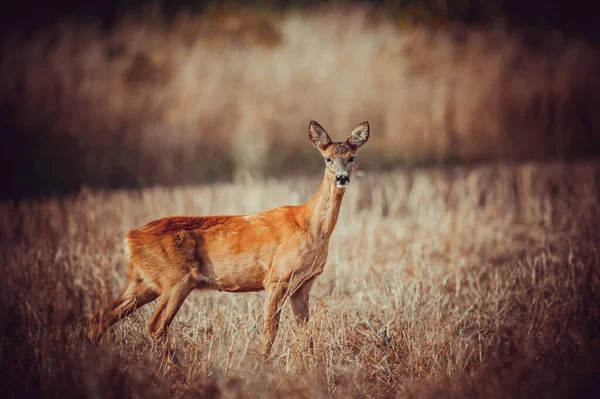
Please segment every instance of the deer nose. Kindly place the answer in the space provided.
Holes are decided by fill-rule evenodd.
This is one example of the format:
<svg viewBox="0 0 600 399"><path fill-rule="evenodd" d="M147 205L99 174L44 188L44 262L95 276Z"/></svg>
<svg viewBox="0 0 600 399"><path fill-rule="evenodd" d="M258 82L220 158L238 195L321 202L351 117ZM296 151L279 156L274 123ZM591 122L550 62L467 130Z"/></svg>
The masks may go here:
<svg viewBox="0 0 600 399"><path fill-rule="evenodd" d="M336 183L338 183L341 185L345 185L349 183L349 176L346 174L342 175L336 175Z"/></svg>

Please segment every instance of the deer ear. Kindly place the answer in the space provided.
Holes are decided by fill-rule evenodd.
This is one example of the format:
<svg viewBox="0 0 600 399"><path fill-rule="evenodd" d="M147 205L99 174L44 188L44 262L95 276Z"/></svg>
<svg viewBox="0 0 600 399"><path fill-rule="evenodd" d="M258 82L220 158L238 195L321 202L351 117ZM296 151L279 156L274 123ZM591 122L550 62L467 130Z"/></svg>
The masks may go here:
<svg viewBox="0 0 600 399"><path fill-rule="evenodd" d="M347 139L348 144L355 149L362 147L367 141L369 137L370 131L370 127L368 121L365 121L355 127L350 134Z"/></svg>
<svg viewBox="0 0 600 399"><path fill-rule="evenodd" d="M331 144L331 140L324 128L320 124L313 120L309 123L308 134L309 138L315 147L321 150L323 150Z"/></svg>

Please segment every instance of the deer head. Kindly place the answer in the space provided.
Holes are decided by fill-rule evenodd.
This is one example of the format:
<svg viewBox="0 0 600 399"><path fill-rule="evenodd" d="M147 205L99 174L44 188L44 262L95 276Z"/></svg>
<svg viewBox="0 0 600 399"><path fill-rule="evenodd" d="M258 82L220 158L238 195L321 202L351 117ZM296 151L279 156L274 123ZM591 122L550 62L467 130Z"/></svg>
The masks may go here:
<svg viewBox="0 0 600 399"><path fill-rule="evenodd" d="M330 177L335 183L337 188L344 189L349 183L355 167L355 160L358 149L366 143L369 137L370 130L369 123L366 121L356 126L345 141L341 142L332 142L327 132L320 124L315 121L311 121L309 125L308 132L309 138L315 147L319 150L325 161L326 165L326 175Z"/></svg>

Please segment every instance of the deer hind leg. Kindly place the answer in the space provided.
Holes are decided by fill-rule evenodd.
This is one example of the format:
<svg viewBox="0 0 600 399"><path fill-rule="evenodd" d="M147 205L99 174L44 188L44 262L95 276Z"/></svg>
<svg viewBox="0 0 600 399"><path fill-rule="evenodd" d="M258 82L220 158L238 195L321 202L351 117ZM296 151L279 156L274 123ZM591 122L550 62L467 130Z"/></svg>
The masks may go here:
<svg viewBox="0 0 600 399"><path fill-rule="evenodd" d="M195 286L186 282L167 289L162 293L160 303L155 312L148 326L148 331L154 340L159 340L164 337L169 326L183 303Z"/></svg>
<svg viewBox="0 0 600 399"><path fill-rule="evenodd" d="M91 318L88 338L96 343L108 328L121 319L127 316L137 309L150 302L156 299L159 295L154 288L147 285L136 271L134 265L130 262L127 282L125 288L119 297L113 301L110 305L102 309Z"/></svg>

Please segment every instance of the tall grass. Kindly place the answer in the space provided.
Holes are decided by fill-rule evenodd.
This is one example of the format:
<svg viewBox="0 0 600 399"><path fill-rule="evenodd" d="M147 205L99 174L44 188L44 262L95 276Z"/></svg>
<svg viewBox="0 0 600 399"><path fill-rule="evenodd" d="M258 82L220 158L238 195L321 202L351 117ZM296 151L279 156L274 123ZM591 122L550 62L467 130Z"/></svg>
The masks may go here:
<svg viewBox="0 0 600 399"><path fill-rule="evenodd" d="M217 397L267 396L272 397L584 397L598 392L600 313L600 262L598 254L600 211L599 163L581 162L401 171L370 174L351 182L331 243L328 264L311 292L311 321L306 329L298 329L286 304L272 360L264 364L258 354L263 310L263 294L195 293L188 298L171 327L170 338L177 362L169 362L162 349L151 342L144 329L156 304L151 304L114 326L98 348L91 346L84 337L88 318L102 302L116 295L124 283L123 234L160 216L248 213L307 200L318 187L317 179L268 180L245 185L223 184L170 189L156 187L139 191L87 191L68 197L0 203L0 259L2 282L0 293L0 388L3 397Z"/></svg>
<svg viewBox="0 0 600 399"><path fill-rule="evenodd" d="M0 62L0 101L8 139L2 157L7 167L21 170L19 178L9 179L16 194L41 186L43 192L60 187L120 187L230 180L240 172L280 176L294 171L297 162L314 171L320 167L305 151L305 132L309 119L316 119L339 138L358 122L369 119L374 130L366 167L388 168L402 164L445 163L491 159L571 158L598 151L600 66L597 48L584 40L551 32L534 35L501 27L475 28L452 26L440 29L403 25L364 6L331 6L273 14L216 7L201 15L182 12L168 21L157 10L125 16L110 29L66 19L23 40L15 36L5 39Z"/></svg>

